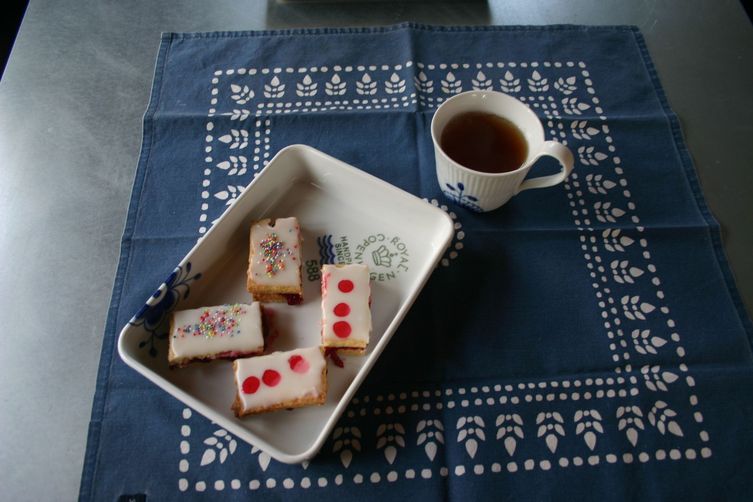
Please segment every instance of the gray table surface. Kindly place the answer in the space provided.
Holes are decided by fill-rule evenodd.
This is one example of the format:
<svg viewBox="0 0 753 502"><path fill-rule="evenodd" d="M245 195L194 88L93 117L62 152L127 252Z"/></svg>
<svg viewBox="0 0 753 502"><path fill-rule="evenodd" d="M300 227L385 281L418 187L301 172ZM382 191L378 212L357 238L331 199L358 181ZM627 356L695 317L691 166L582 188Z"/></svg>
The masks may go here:
<svg viewBox="0 0 753 502"><path fill-rule="evenodd" d="M142 115L147 105L160 32L266 29L311 26L344 26L390 24L405 21L439 24L635 24L643 31L673 110L678 114L709 205L723 227L726 250L748 311L753 307L753 162L753 28L737 0L678 0L627 2L623 0L517 1L406 3L286 3L227 0L153 1L31 0L0 87L0 318L5 324L0 352L0 485L7 500L65 500L77 497L104 325L140 143Z"/></svg>

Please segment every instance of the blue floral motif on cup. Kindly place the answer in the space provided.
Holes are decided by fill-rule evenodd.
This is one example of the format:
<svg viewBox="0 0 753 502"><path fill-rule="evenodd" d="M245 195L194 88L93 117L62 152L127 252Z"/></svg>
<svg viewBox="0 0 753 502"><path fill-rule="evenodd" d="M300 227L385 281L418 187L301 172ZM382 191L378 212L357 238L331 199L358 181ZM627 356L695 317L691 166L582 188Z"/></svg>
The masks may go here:
<svg viewBox="0 0 753 502"><path fill-rule="evenodd" d="M449 183L445 183L446 189L442 190L443 194L448 198L457 204L462 206L475 212L482 212L482 208L477 204L478 200L475 196L465 193L465 187L462 182L458 182L456 187Z"/></svg>

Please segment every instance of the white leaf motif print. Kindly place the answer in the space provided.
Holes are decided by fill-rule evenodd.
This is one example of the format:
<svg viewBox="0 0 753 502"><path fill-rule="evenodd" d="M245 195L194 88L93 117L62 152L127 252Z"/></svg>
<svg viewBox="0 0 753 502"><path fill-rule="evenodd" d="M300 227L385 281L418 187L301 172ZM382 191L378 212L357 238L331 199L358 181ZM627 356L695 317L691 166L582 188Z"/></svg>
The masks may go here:
<svg viewBox="0 0 753 502"><path fill-rule="evenodd" d="M485 441L485 434L483 430L485 426L483 419L479 416L459 417L456 428L459 430L457 440L458 443L464 442L464 446L469 456L473 459L477 453L479 441Z"/></svg>
<svg viewBox="0 0 753 502"><path fill-rule="evenodd" d="M462 90L462 83L450 70L446 76L441 82L441 87L442 91L446 94L452 95L460 93Z"/></svg>
<svg viewBox="0 0 753 502"><path fill-rule="evenodd" d="M377 90L377 82L373 81L371 77L368 73L364 73L360 80L356 82L356 90L359 95L372 95L376 94Z"/></svg>
<svg viewBox="0 0 753 502"><path fill-rule="evenodd" d="M230 205L236 200L238 196L245 188L244 186L240 185L228 185L225 190L220 191L214 194L217 199L225 201L225 205Z"/></svg>
<svg viewBox="0 0 753 502"><path fill-rule="evenodd" d="M339 453L339 458L345 469L349 467L353 458L353 451L361 452L361 445L359 440L361 436L360 430L356 427L337 427L333 433L332 438L336 440L333 445L333 453Z"/></svg>
<svg viewBox="0 0 753 502"><path fill-rule="evenodd" d="M393 73L390 77L385 83L385 90L387 94L396 94L403 93L406 89L405 80L400 78L400 77L397 73Z"/></svg>
<svg viewBox="0 0 753 502"><path fill-rule="evenodd" d="M524 433L522 428L523 424L522 418L517 414L502 414L497 417L495 424L498 428L496 436L496 439L500 439L504 438L503 443L508 455L513 456L516 449L518 440L522 440L524 437Z"/></svg>
<svg viewBox="0 0 753 502"><path fill-rule="evenodd" d="M433 85L433 81L429 79L425 73L422 70L414 79L415 85L419 92L421 92L425 94L429 94L433 93L434 89Z"/></svg>
<svg viewBox="0 0 753 502"><path fill-rule="evenodd" d="M601 423L602 419L601 415L597 410L591 409L586 410L577 410L574 416L574 421L576 425L575 435L582 435L585 442L589 449L593 451L596 445L597 439L597 434L602 434L604 431L603 427Z"/></svg>
<svg viewBox="0 0 753 502"><path fill-rule="evenodd" d="M626 436L629 442L635 447L637 443L638 437L638 433L636 429L631 427L626 430Z"/></svg>
<svg viewBox="0 0 753 502"><path fill-rule="evenodd" d="M548 80L547 78L542 77L538 71L534 70L530 78L528 78L528 86L530 91L533 92L538 93L547 91L549 89Z"/></svg>
<svg viewBox="0 0 753 502"><path fill-rule="evenodd" d="M618 207L614 207L611 202L604 202L598 201L594 203L594 213L598 221L605 223L616 223L617 219L624 215L625 211Z"/></svg>
<svg viewBox="0 0 753 502"><path fill-rule="evenodd" d="M671 372L667 371L665 371L661 373L662 380L663 379L666 383L670 384L676 381L679 377L675 374Z"/></svg>
<svg viewBox="0 0 753 502"><path fill-rule="evenodd" d="M444 444L444 438L442 433L443 427L441 421L434 419L430 419L428 420L421 420L417 425L416 431L419 433L416 444L418 446L423 445L425 454L430 461L434 461L437 453L439 444Z"/></svg>
<svg viewBox="0 0 753 502"><path fill-rule="evenodd" d="M643 355L650 354L656 355L658 353L657 349L662 347L667 343L665 339L657 336L651 336L651 331L647 329L642 330L636 329L631 332L631 335L636 352Z"/></svg>
<svg viewBox="0 0 753 502"><path fill-rule="evenodd" d="M608 191L616 186L616 183L606 178L601 174L596 175L592 174L588 174L586 177L586 184L589 192L593 194L597 194L606 195Z"/></svg>
<svg viewBox="0 0 753 502"><path fill-rule="evenodd" d="M386 459L390 465L394 462L398 451L396 446L403 448L405 447L405 442L404 438L405 430L401 424L397 423L392 423L390 424L380 424L377 429L376 436L378 437L376 447L378 449L384 448L384 454Z"/></svg>
<svg viewBox="0 0 753 502"><path fill-rule="evenodd" d="M514 75L509 71L507 71L500 80L500 87L503 92L508 93L516 93L521 91L520 79L514 77Z"/></svg>
<svg viewBox="0 0 753 502"><path fill-rule="evenodd" d="M543 437L547 446L552 453L555 453L558 443L558 437L565 437L565 432L563 426L564 422L559 412L541 412L537 415L536 424L539 425L537 432L537 437Z"/></svg>
<svg viewBox="0 0 753 502"><path fill-rule="evenodd" d="M228 144L230 149L241 149L245 148L248 144L248 140L249 134L247 130L241 129L231 129L229 134L224 135L219 137L219 141L223 143Z"/></svg>
<svg viewBox="0 0 753 502"><path fill-rule="evenodd" d="M570 97L562 99L562 106L565 113L572 115L582 115L582 113L591 107L587 103L581 102L575 97Z"/></svg>
<svg viewBox="0 0 753 502"><path fill-rule="evenodd" d="M545 441L547 446L553 454L556 450L558 443L558 437L553 434L549 434L545 437Z"/></svg>
<svg viewBox="0 0 753 502"><path fill-rule="evenodd" d="M626 437L631 444L635 447L637 445L639 430L644 430L644 426L642 418L643 414L638 406L620 406L616 413L616 417L618 420L618 430L625 430Z"/></svg>
<svg viewBox="0 0 753 502"><path fill-rule="evenodd" d="M282 98L285 93L285 89L286 85L280 82L279 78L276 76L274 76L269 83L264 85L264 94L266 98Z"/></svg>
<svg viewBox="0 0 753 502"><path fill-rule="evenodd" d="M210 436L204 439L204 444L208 446L201 457L200 465L204 466L210 464L219 458L220 464L224 464L227 459L228 455L235 453L235 449L237 444L234 438L224 429L218 429Z"/></svg>
<svg viewBox="0 0 753 502"><path fill-rule="evenodd" d="M216 455L216 451L211 448L207 448L201 458L200 465L203 466L207 465L215 461Z"/></svg>
<svg viewBox="0 0 753 502"><path fill-rule="evenodd" d="M589 126L588 122L584 120L576 120L571 123L571 132L576 139L590 140L600 133L599 129Z"/></svg>
<svg viewBox="0 0 753 502"><path fill-rule="evenodd" d="M491 79L487 78L483 71L479 71L476 75L471 81L474 90L491 90L493 84Z"/></svg>
<svg viewBox="0 0 753 502"><path fill-rule="evenodd" d="M646 321L646 314L649 314L656 309L653 305L646 302L642 302L639 296L634 296L626 295L621 298L621 304L623 309L623 313L625 317L633 321L637 320Z"/></svg>
<svg viewBox="0 0 753 502"><path fill-rule="evenodd" d="M390 446L386 447L384 451L384 454L387 460L390 465L393 464L394 461L397 454L397 451L395 447L390 445Z"/></svg>
<svg viewBox="0 0 753 502"><path fill-rule="evenodd" d="M595 448L596 442L596 436L594 432L592 431L587 431L584 436L584 440L589 448L592 450Z"/></svg>
<svg viewBox="0 0 753 502"><path fill-rule="evenodd" d="M565 78L561 77L556 80L554 85L555 89L559 91L565 95L569 95L573 93L577 89L575 76Z"/></svg>
<svg viewBox="0 0 753 502"><path fill-rule="evenodd" d="M229 116L231 121L241 120L240 121L246 120L250 115L250 110L246 109L233 109L232 112L227 113L223 113L222 115Z"/></svg>
<svg viewBox="0 0 753 502"><path fill-rule="evenodd" d="M218 163L216 166L220 169L227 172L227 174L231 176L236 175L244 175L247 171L247 167L248 159L244 156L238 156L230 155L228 160Z"/></svg>
<svg viewBox="0 0 753 502"><path fill-rule="evenodd" d="M271 460L271 457L265 452L260 452L258 459L259 464L262 469L262 471L266 471Z"/></svg>
<svg viewBox="0 0 753 502"><path fill-rule="evenodd" d="M436 443L430 442L425 445L424 449L426 454L430 461L433 461L436 455L437 447Z"/></svg>
<svg viewBox="0 0 753 502"><path fill-rule="evenodd" d="M683 433L680 427L676 421L670 421L667 426L669 431L670 432L675 435L678 436L682 437Z"/></svg>
<svg viewBox="0 0 753 502"><path fill-rule="evenodd" d="M670 371L663 371L659 365L646 365L641 368L641 373L644 379L644 382L647 388L652 391L662 391L667 392L668 390L667 384L673 384L679 377Z"/></svg>
<svg viewBox="0 0 753 502"><path fill-rule="evenodd" d="M576 150L579 156L579 160L582 165L598 167L601 162L609 157L602 152L596 151L594 146L581 146Z"/></svg>
<svg viewBox="0 0 753 502"><path fill-rule="evenodd" d="M325 94L332 96L340 96L346 94L346 82L342 81L339 74L335 73L330 80L330 81L325 83Z"/></svg>
<svg viewBox="0 0 753 502"><path fill-rule="evenodd" d="M648 415L648 419L652 426L656 427L663 436L667 431L677 436L682 437L684 436L683 432L678 422L671 419L677 416L676 412L669 408L666 402L659 400L657 400Z"/></svg>
<svg viewBox="0 0 753 502"><path fill-rule="evenodd" d="M468 439L465 444L465 447L468 454L471 458L475 457L477 451L478 445L477 441L474 439Z"/></svg>
<svg viewBox="0 0 753 502"><path fill-rule="evenodd" d="M352 460L352 454L351 450L343 450L340 455L340 458L343 465L346 469L348 468Z"/></svg>
<svg viewBox="0 0 753 502"><path fill-rule="evenodd" d="M318 84L311 79L310 75L306 74L302 80L296 86L296 95L303 97L310 97L316 95L317 91Z"/></svg>
<svg viewBox="0 0 753 502"><path fill-rule="evenodd" d="M635 278L640 277L644 273L642 269L630 265L628 260L613 260L610 264L614 280L620 284L624 284L626 283L631 284L635 283Z"/></svg>
<svg viewBox="0 0 753 502"><path fill-rule="evenodd" d="M254 92L246 85L241 86L236 84L231 84L231 90L233 94L231 94L231 98L239 105L243 105L249 102L254 96Z"/></svg>
<svg viewBox="0 0 753 502"><path fill-rule="evenodd" d="M607 229L602 232L602 237L605 249L611 252L625 252L625 249L634 243L634 240L628 236L622 235L620 229Z"/></svg>

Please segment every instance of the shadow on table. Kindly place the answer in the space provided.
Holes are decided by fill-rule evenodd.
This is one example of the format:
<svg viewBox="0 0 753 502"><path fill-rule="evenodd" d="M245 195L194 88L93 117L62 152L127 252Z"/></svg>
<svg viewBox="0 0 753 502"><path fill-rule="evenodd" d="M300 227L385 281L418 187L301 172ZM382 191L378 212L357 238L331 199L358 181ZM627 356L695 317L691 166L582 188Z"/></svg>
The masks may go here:
<svg viewBox="0 0 753 502"><path fill-rule="evenodd" d="M431 2L421 1L410 1L404 2L353 0L331 1L305 0L281 1L269 0L267 4L267 26L272 29L278 28L352 26L392 24L407 21L431 24L476 25L489 24L491 19L488 3L484 0L447 0Z"/></svg>

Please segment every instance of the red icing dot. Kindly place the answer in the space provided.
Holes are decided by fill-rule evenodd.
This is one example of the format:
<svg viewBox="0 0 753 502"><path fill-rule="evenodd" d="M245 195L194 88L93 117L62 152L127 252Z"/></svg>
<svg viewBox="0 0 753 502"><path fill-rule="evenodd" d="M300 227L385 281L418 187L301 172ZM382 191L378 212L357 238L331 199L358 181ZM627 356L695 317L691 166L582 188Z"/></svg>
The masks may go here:
<svg viewBox="0 0 753 502"><path fill-rule="evenodd" d="M306 373L309 369L309 364L306 359L299 355L292 355L288 360L289 365L292 371L299 373Z"/></svg>
<svg viewBox="0 0 753 502"><path fill-rule="evenodd" d="M346 279L339 281L338 288L341 292L346 293L347 293L351 292L354 288L353 282L347 279Z"/></svg>
<svg viewBox="0 0 753 502"><path fill-rule="evenodd" d="M351 310L348 304L346 303L338 303L334 308L334 314L339 317L343 317L347 316L350 312Z"/></svg>
<svg viewBox="0 0 753 502"><path fill-rule="evenodd" d="M242 389L245 394L254 394L258 389L260 385L260 382L258 378L254 376L250 376L244 380L242 385Z"/></svg>
<svg viewBox="0 0 753 502"><path fill-rule="evenodd" d="M352 329L349 323L345 321L339 321L333 324L333 330L336 336L340 338L347 338L351 333Z"/></svg>
<svg viewBox="0 0 753 502"><path fill-rule="evenodd" d="M280 374L275 370L267 370L263 372L262 380L267 386L272 387L276 386L280 382L281 378Z"/></svg>

